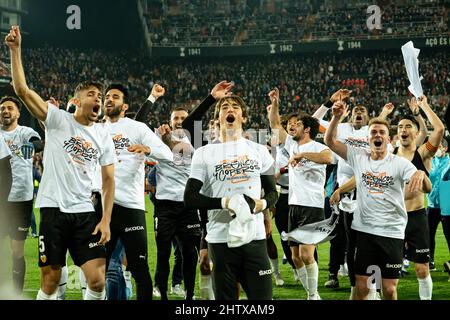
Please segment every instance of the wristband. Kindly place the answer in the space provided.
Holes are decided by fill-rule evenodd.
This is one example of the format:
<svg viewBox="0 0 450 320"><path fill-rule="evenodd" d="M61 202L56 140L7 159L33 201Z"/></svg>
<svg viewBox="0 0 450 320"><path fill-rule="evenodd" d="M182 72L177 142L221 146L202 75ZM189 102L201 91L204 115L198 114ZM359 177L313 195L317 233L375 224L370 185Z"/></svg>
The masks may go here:
<svg viewBox="0 0 450 320"><path fill-rule="evenodd" d="M416 117L420 116L420 111L418 111L415 115L413 112L413 116Z"/></svg>
<svg viewBox="0 0 450 320"><path fill-rule="evenodd" d="M330 100L329 100L323 105L327 108L330 109L333 105L334 103Z"/></svg>
<svg viewBox="0 0 450 320"><path fill-rule="evenodd" d="M155 97L151 94L150 94L147 100L154 104L155 103L157 98Z"/></svg>
<svg viewBox="0 0 450 320"><path fill-rule="evenodd" d="M267 207L267 201L264 199L261 200L263 204L261 211L264 211ZM256 206L255 209L254 208L253 212L256 213Z"/></svg>
<svg viewBox="0 0 450 320"><path fill-rule="evenodd" d="M224 197L221 199L221 205L223 209L227 209L226 204L228 198Z"/></svg>

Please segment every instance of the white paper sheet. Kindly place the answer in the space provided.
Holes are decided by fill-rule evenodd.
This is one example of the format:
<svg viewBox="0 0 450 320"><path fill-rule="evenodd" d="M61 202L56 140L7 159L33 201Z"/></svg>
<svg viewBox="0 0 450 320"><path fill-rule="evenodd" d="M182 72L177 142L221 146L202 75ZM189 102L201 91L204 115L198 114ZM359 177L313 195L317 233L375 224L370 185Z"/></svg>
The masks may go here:
<svg viewBox="0 0 450 320"><path fill-rule="evenodd" d="M419 75L419 62L418 57L421 49L414 48L413 42L409 41L404 45L401 48L410 85L408 88L411 93L417 98L423 95L423 89L422 91L421 80L424 78Z"/></svg>

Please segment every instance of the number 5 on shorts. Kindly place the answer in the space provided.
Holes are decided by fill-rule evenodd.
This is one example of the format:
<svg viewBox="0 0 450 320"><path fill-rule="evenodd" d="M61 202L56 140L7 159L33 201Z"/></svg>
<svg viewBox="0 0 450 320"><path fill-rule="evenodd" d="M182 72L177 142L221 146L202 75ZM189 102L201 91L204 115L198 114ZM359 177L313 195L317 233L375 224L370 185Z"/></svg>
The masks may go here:
<svg viewBox="0 0 450 320"><path fill-rule="evenodd" d="M44 237L42 234L40 237L39 235L39 252L41 253L45 252L45 248Z"/></svg>

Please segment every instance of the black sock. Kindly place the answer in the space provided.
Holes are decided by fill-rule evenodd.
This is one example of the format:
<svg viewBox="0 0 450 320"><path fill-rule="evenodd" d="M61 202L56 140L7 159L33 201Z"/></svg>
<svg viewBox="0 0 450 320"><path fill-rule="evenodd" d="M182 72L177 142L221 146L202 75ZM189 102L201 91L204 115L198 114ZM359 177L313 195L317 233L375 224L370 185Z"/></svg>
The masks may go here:
<svg viewBox="0 0 450 320"><path fill-rule="evenodd" d="M25 259L26 258L22 257L17 259L13 258L13 282L14 286L17 291L20 295L23 291L26 266Z"/></svg>

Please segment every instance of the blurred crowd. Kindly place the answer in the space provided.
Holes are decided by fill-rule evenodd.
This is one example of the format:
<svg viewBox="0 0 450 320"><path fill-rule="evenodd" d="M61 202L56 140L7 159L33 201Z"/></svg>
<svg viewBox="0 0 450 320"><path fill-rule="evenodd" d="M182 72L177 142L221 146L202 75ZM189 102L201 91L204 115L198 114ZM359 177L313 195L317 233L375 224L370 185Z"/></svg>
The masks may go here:
<svg viewBox="0 0 450 320"><path fill-rule="evenodd" d="M127 85L130 90L130 110L135 113L148 96L154 83L161 83L166 89L166 94L163 99L158 100L157 106L148 120L152 126L157 126L166 121L172 108L178 106L193 107L206 97L214 85L224 79L235 82L234 92L242 96L250 108L249 127L254 128L266 128L268 124L265 110L269 100L267 95L271 88L277 86L281 93L281 108L283 113L303 110L311 114L335 91L340 88L348 88L353 90L352 104L364 104L372 115L376 115L386 102L393 102L397 107L393 117L403 112L408 94L407 88L409 84L400 50L391 51L326 54L312 54L285 56L195 59L185 60L152 59L128 52L84 51L47 47L39 49L24 49L24 62L29 85L44 97L54 97L64 105L69 99L77 83L84 80L95 80L107 85L112 82L119 82ZM422 84L425 92L438 115L442 115L444 107L448 104L450 89L449 51L434 49L421 51L419 69L424 78Z"/></svg>
<svg viewBox="0 0 450 320"><path fill-rule="evenodd" d="M206 0L182 1L142 0L151 41L154 45L173 46L252 44L270 41L296 41L358 39L424 36L425 35L449 35L449 19L450 5L448 1L378 1L381 15L381 29L370 30L366 22L373 12L367 14L367 8L375 3L371 1L331 1L327 0L285 1L268 0L256 1L233 0L211 1Z"/></svg>

